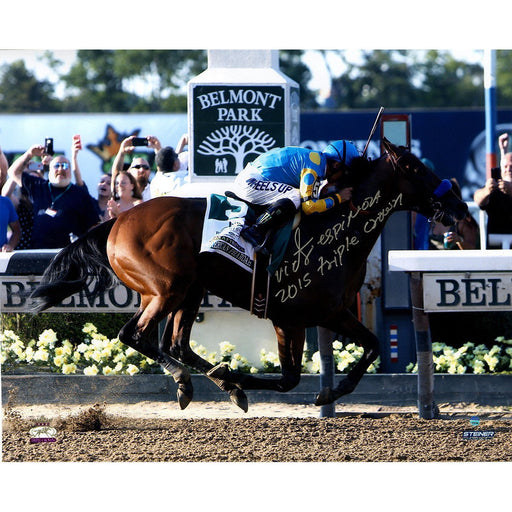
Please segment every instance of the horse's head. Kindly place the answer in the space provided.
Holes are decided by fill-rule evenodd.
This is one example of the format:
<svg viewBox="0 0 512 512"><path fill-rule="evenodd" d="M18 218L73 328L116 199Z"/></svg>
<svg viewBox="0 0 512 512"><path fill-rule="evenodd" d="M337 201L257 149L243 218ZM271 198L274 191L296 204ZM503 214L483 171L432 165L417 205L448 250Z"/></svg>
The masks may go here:
<svg viewBox="0 0 512 512"><path fill-rule="evenodd" d="M415 156L403 147L397 147L384 138L382 143L387 153L387 157L395 172L400 173L400 186L409 204L404 206L425 216L440 222L447 226L452 225L455 219L460 220L464 218L468 211L467 205L453 192L451 182L447 180L442 180L431 170L427 167Z"/></svg>

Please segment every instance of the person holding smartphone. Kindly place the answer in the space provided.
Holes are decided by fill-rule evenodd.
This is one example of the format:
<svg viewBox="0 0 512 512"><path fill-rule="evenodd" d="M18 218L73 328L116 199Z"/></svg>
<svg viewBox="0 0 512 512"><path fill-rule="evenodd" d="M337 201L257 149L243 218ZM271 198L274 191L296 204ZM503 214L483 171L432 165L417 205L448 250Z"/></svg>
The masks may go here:
<svg viewBox="0 0 512 512"><path fill-rule="evenodd" d="M114 160L112 167L112 195L116 194L114 187L118 173L125 169L125 157L132 154L138 147L145 147L152 148L156 154L161 148L161 144L158 138L154 136L140 137L133 135L126 138L121 142L119 150ZM151 198L150 181L151 167L147 159L141 157L137 157L132 159L128 169L130 173L136 180L144 202Z"/></svg>
<svg viewBox="0 0 512 512"><path fill-rule="evenodd" d="M474 200L481 209L487 212L488 218L487 232L491 234L512 234L512 152L506 152L509 138L507 134L503 134L499 140L501 152L501 158L500 167L491 170L491 177L487 179L484 186L474 192Z"/></svg>
<svg viewBox="0 0 512 512"><path fill-rule="evenodd" d="M62 248L69 244L73 237L82 235L99 222L99 217L94 208L91 197L83 188L71 183L71 168L70 161L62 155L55 156L51 161L48 180L23 171L31 160L35 157L43 158L47 153L45 145L35 144L13 162L8 171L9 177L20 187L26 190L27 196L32 204L34 218L31 239L31 249L50 248Z"/></svg>

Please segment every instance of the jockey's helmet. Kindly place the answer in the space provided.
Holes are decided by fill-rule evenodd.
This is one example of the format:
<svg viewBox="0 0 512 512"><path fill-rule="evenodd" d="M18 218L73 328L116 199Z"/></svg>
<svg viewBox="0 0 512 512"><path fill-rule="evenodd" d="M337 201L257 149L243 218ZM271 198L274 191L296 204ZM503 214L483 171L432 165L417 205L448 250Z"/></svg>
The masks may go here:
<svg viewBox="0 0 512 512"><path fill-rule="evenodd" d="M345 140L332 141L334 142L329 143L323 151L327 158L340 162L348 166L353 159L360 156L358 150L352 142Z"/></svg>

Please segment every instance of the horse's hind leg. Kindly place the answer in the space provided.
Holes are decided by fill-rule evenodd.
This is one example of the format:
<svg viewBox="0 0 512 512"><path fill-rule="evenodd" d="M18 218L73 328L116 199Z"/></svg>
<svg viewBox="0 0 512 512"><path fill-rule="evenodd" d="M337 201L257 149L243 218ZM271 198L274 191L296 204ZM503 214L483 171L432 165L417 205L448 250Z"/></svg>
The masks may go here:
<svg viewBox="0 0 512 512"><path fill-rule="evenodd" d="M121 342L153 360L159 364L171 374L178 386L177 397L180 408L184 410L193 398L193 388L189 371L182 364L166 353L159 347L157 342L150 343L148 336L144 336L138 325L142 312L141 308L123 327L118 335Z"/></svg>
<svg viewBox="0 0 512 512"><path fill-rule="evenodd" d="M190 346L190 337L193 324L198 312L200 304L204 295L204 288L197 283L190 287L185 299L177 311L169 315L160 344L162 350L195 370L208 376L221 390L225 391L229 394L232 401L246 413L248 409L248 402L245 394L240 387L221 378L210 376L207 374L213 367L213 365L201 357L192 350Z"/></svg>
<svg viewBox="0 0 512 512"><path fill-rule="evenodd" d="M341 379L337 387L333 390L329 388L324 388L317 397L315 405L326 405L332 403L342 396L351 393L355 388L371 364L378 356L378 339L374 334L356 319L356 318L350 311L346 310L341 313L336 320L336 322L322 325L328 329L345 335L355 342L358 342L363 348L363 354L360 359L345 377Z"/></svg>
<svg viewBox="0 0 512 512"><path fill-rule="evenodd" d="M283 327L273 324L277 335L279 355L282 375L278 378L263 378L252 375L239 372L232 372L224 363L218 364L208 375L217 377L233 383L241 385L243 389L262 389L282 392L286 392L297 386L300 381L302 365L302 358L305 339L305 329L303 326Z"/></svg>

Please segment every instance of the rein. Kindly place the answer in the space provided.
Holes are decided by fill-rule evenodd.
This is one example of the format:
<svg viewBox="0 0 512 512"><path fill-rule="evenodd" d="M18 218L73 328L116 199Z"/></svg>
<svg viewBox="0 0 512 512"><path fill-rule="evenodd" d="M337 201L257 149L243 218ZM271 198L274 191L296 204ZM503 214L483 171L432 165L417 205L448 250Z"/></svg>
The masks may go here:
<svg viewBox="0 0 512 512"><path fill-rule="evenodd" d="M427 220L430 222L434 221L434 222L438 221L442 218L443 214L442 209L442 205L440 201L436 201L435 198L440 199L447 193L452 189L452 185L451 181L447 179L443 179L433 192L433 196L429 200L431 206L435 213L432 217ZM394 154L388 151L387 154L389 157L394 170L399 169L403 172L405 172L403 168L400 163L401 156L397 156Z"/></svg>

